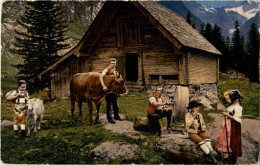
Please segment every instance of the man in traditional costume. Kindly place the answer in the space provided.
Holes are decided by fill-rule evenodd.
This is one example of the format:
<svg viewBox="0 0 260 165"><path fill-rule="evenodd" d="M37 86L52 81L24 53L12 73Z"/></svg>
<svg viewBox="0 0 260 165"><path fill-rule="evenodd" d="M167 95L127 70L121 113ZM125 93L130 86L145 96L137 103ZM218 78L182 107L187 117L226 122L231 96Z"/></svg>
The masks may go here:
<svg viewBox="0 0 260 165"><path fill-rule="evenodd" d="M111 105L112 103L114 114L114 119L122 121L122 120L119 115L119 109L117 103L117 94L115 93L111 93L106 96L106 101L107 115L107 119L109 123L115 124L115 121L112 119L111 114ZM109 61L109 66L103 70L103 71L100 76L100 80L103 90L106 91L109 89L105 86L103 78L108 75L118 75L118 72L116 70L116 60L115 58L111 58Z"/></svg>
<svg viewBox="0 0 260 165"><path fill-rule="evenodd" d="M158 132L158 136L162 135L161 134L161 127L159 122L159 118L160 119L164 117L167 117L167 130L169 130L171 121L172 110L165 108L165 104L166 105L171 103L166 102L162 96L163 88L159 86L159 87L156 88L155 94L151 97L149 98L148 111L147 109L149 123L153 126L155 126L155 128Z"/></svg>

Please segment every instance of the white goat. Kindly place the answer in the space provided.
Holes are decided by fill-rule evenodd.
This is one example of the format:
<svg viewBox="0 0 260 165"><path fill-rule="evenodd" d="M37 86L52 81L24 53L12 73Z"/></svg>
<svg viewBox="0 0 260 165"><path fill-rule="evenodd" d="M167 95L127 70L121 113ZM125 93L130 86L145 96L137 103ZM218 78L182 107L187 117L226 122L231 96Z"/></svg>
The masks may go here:
<svg viewBox="0 0 260 165"><path fill-rule="evenodd" d="M36 133L38 129L39 131L40 129L40 124L43 118L44 109L43 102L42 100L35 98L33 99L28 99L27 106L28 104L27 119L27 126L28 130L27 134L30 135L30 132L32 128L34 129L34 133ZM37 123L36 123L38 120L38 126L36 130L36 127Z"/></svg>

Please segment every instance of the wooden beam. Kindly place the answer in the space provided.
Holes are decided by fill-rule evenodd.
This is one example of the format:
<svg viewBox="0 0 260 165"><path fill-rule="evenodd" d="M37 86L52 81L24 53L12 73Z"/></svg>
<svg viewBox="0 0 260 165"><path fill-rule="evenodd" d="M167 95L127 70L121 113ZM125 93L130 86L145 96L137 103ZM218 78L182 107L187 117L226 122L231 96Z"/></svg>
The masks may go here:
<svg viewBox="0 0 260 165"><path fill-rule="evenodd" d="M182 44L178 42L176 38L169 33L168 30L165 29L156 19L151 16L151 14L140 5L139 2L132 2L139 10L143 15L147 17L150 22L156 27L157 27L157 29L163 33L166 38L170 41L179 49L181 49L182 45Z"/></svg>
<svg viewBox="0 0 260 165"><path fill-rule="evenodd" d="M118 47L122 47L123 45L123 41L122 26L122 21L121 20L117 20L117 31L118 43Z"/></svg>
<svg viewBox="0 0 260 165"><path fill-rule="evenodd" d="M115 19L127 19L131 18L142 17L143 15L139 13L132 13L130 14L126 14L122 16L116 17L113 18Z"/></svg>
<svg viewBox="0 0 260 165"><path fill-rule="evenodd" d="M218 84L219 80L219 58L217 56L217 78L216 76L217 79L216 81Z"/></svg>
<svg viewBox="0 0 260 165"><path fill-rule="evenodd" d="M78 57L83 56L90 56L92 54L85 52L77 52L76 56Z"/></svg>
<svg viewBox="0 0 260 165"><path fill-rule="evenodd" d="M96 44L100 39L101 37L104 33L110 23L112 19L115 15L117 12L119 8L118 6L116 7L114 7L113 10L112 14L110 14L108 19L103 26L103 27L99 33L95 40L91 46L88 52L90 52Z"/></svg>

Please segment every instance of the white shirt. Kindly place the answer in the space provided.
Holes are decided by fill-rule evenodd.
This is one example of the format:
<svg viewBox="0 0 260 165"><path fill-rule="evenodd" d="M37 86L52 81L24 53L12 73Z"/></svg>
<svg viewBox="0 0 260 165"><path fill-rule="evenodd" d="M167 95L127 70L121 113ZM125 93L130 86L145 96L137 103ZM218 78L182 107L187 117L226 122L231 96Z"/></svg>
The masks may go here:
<svg viewBox="0 0 260 165"><path fill-rule="evenodd" d="M242 112L243 110L242 106L237 102L237 103L231 105L227 107L228 114L230 111L232 114L234 109L234 113L235 112L233 116L236 121L241 123Z"/></svg>
<svg viewBox="0 0 260 165"><path fill-rule="evenodd" d="M151 97L150 96L149 101L152 105L153 102L157 102L156 101L155 97ZM162 110L163 108L163 106L160 106L156 107L156 110ZM162 103L162 99L160 98L158 98L158 103Z"/></svg>
<svg viewBox="0 0 260 165"><path fill-rule="evenodd" d="M29 94L27 91L27 97L25 98L17 98L15 102L17 103L24 104L27 102L25 100L29 98ZM15 96L17 93L17 92L15 89L11 94L11 96ZM23 92L19 90L18 91L21 95Z"/></svg>
<svg viewBox="0 0 260 165"><path fill-rule="evenodd" d="M107 68L103 70L102 74L104 75L108 75L108 68ZM111 71L115 76L116 74L116 68L112 68L114 69L111 69Z"/></svg>

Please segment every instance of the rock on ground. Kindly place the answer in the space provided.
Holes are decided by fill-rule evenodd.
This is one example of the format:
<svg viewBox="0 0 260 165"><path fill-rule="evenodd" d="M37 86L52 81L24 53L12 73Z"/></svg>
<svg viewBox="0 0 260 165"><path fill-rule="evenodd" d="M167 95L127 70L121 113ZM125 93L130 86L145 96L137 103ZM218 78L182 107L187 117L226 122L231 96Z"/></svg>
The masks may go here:
<svg viewBox="0 0 260 165"><path fill-rule="evenodd" d="M189 140L187 135L181 135L180 133L176 134L170 133L172 134L163 134L161 137L157 139L156 147L161 150L164 151L166 158L172 162L181 163L205 163L209 160L206 160L204 154L200 148L193 142ZM260 124L258 120L250 119L242 119L242 156L237 159L237 164L254 164L258 162L259 149L258 145L259 145L259 137ZM210 113L208 114L215 119L213 123L207 125L207 132L210 136L212 140L212 145L215 150L215 144L223 118L222 114ZM162 128L163 131L166 128ZM213 154L217 156L216 153Z"/></svg>
<svg viewBox="0 0 260 165"><path fill-rule="evenodd" d="M98 146L92 150L92 154L97 157L99 157L107 161L108 163L110 159L111 160L120 159L120 160L131 159L134 155L136 150L139 149L139 146L134 144L130 144L123 142L111 142L107 141Z"/></svg>
<svg viewBox="0 0 260 165"><path fill-rule="evenodd" d="M125 135L135 139L144 139L145 137L141 132L134 130L133 126L133 122L132 122L125 120L121 121L115 120L117 122L114 124L112 124L108 122L105 114L100 114L100 121L103 126L104 124L105 129L112 131L112 132ZM126 117L120 113L120 117L123 119Z"/></svg>
<svg viewBox="0 0 260 165"><path fill-rule="evenodd" d="M4 127L13 127L13 122L8 120L4 120L1 122L1 126Z"/></svg>
<svg viewBox="0 0 260 165"><path fill-rule="evenodd" d="M189 140L187 135L175 134L166 134L168 135L163 135L157 140L156 147L163 152L167 160L168 160L174 163L210 163L208 159L206 159L205 155L201 149L195 143L190 140Z"/></svg>

